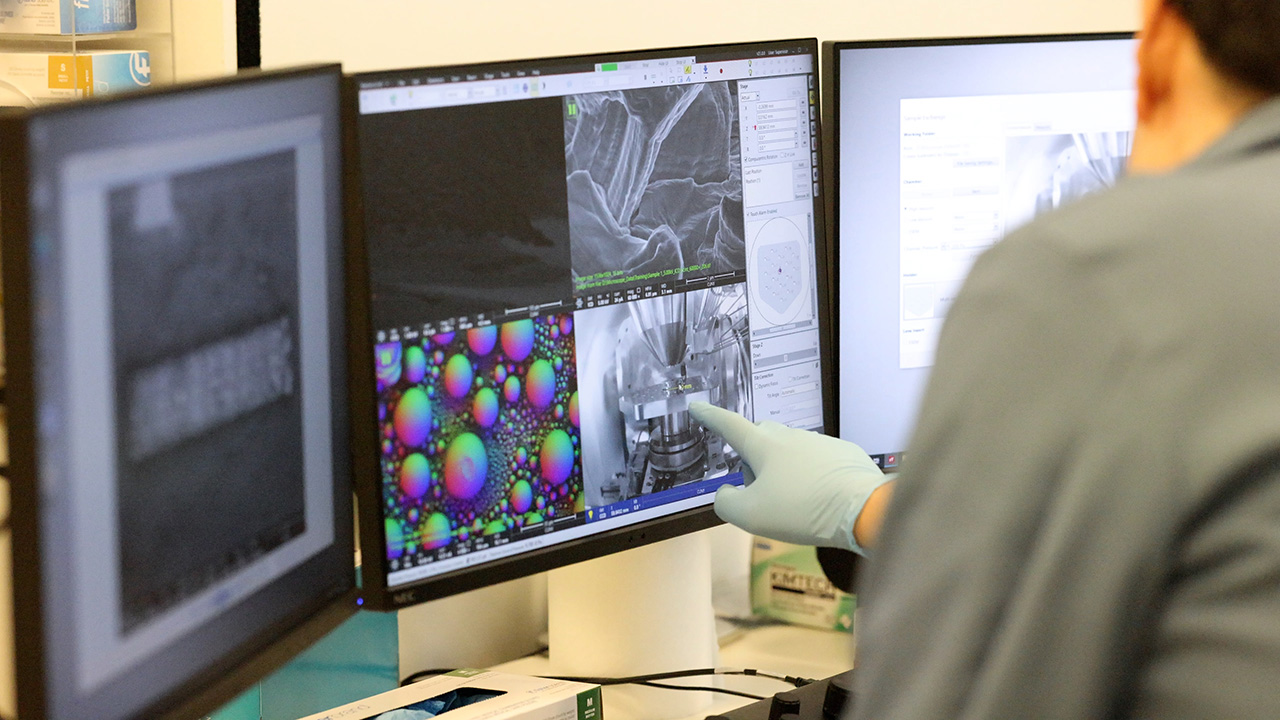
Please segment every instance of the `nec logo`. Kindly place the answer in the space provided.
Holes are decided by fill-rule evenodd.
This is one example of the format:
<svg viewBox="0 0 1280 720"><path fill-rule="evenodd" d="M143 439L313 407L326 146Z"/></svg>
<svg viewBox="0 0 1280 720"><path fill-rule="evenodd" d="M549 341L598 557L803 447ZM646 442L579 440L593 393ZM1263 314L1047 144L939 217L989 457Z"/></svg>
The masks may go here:
<svg viewBox="0 0 1280 720"><path fill-rule="evenodd" d="M145 56L143 53L133 52L130 57L129 66L131 76L135 84L141 86L146 86L150 85L150 78L151 72L149 62L149 56Z"/></svg>
<svg viewBox="0 0 1280 720"><path fill-rule="evenodd" d="M392 595L393 604L394 603L398 605L410 603L414 601L416 596L414 592L410 591L406 591Z"/></svg>

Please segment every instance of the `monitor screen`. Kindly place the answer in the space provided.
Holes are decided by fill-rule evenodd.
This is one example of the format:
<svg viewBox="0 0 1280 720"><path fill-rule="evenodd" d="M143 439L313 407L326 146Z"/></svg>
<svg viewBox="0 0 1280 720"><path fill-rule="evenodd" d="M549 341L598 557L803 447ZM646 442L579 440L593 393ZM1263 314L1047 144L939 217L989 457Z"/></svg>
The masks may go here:
<svg viewBox="0 0 1280 720"><path fill-rule="evenodd" d="M381 471L361 498L365 590L380 605L403 605L714 525L710 504L717 486L743 482L740 455L689 418L687 403L701 399L761 420L817 430L830 428L825 340L825 246L819 182L816 41L806 40L364 74L354 77L363 232L369 267Z"/></svg>
<svg viewBox="0 0 1280 720"><path fill-rule="evenodd" d="M1135 121L1135 46L1130 34L823 44L834 74L828 87L835 159L834 229L839 435L862 446L885 470L895 470L902 461L948 307L976 257L1010 231L1046 211L1115 183L1130 152Z"/></svg>
<svg viewBox="0 0 1280 720"><path fill-rule="evenodd" d="M88 101L8 116L0 126L0 169L12 488L20 716L106 720L201 715L249 684L255 664L283 661L293 640L326 630L355 608L344 252L341 175L341 71L333 66L239 78L100 101Z"/></svg>

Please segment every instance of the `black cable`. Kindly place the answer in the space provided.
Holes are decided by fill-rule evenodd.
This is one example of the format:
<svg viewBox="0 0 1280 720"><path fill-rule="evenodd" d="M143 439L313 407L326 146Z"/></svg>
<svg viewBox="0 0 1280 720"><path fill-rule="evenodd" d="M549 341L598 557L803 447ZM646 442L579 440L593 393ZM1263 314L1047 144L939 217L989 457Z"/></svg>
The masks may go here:
<svg viewBox="0 0 1280 720"><path fill-rule="evenodd" d="M759 699L757 696L714 688L695 688L691 686L680 686L653 684L657 681L709 675L737 675L763 677L789 683L796 687L800 687L816 681L813 679L796 676L782 675L751 669L700 668L691 670L675 671L617 678L585 676L538 676L548 679L594 684L603 686L629 684L649 685L671 689L695 689L741 695ZM434 668L413 673L401 681L401 686L405 686L427 677L451 673L455 668Z"/></svg>
<svg viewBox="0 0 1280 720"><path fill-rule="evenodd" d="M591 683L600 685L627 684L708 675L738 675L762 677L789 683L796 687L813 683L814 679L796 676L782 675L751 669L702 668L700 669L686 670L618 678L573 676L546 676L555 679Z"/></svg>
<svg viewBox="0 0 1280 720"><path fill-rule="evenodd" d="M712 692L731 695L756 700L762 700L767 699L763 696L734 690L709 686L691 686L677 685L648 681L644 682L629 683L643 686L671 690Z"/></svg>

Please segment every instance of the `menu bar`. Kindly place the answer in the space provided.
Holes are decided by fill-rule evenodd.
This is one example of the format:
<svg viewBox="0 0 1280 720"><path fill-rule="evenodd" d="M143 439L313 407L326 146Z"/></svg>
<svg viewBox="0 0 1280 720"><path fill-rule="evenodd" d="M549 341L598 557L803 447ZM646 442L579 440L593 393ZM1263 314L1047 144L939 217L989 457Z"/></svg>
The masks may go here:
<svg viewBox="0 0 1280 720"><path fill-rule="evenodd" d="M359 90L359 110L363 115L546 97L559 97L588 93L814 73L814 60L810 54L739 59L713 62L699 62L693 57L651 59L597 64L594 70L549 74L536 70L514 70L400 78L372 83Z"/></svg>

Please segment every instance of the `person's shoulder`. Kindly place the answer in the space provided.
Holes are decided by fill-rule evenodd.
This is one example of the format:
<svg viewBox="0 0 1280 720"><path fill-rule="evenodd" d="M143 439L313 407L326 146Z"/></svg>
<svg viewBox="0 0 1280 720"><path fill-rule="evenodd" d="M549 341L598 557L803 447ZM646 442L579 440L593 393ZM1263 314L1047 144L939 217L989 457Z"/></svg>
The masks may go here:
<svg viewBox="0 0 1280 720"><path fill-rule="evenodd" d="M1007 236L1014 243L1050 243L1060 252L1087 258L1132 250L1146 251L1153 242L1166 251L1178 243L1197 244L1204 235L1218 234L1224 225L1242 224L1259 213L1273 213L1273 179L1280 170L1280 153L1262 153L1255 156L1218 163L1195 163L1171 173L1125 177L1114 187L1044 215ZM1259 219L1265 225L1274 226L1269 220Z"/></svg>
<svg viewBox="0 0 1280 720"><path fill-rule="evenodd" d="M1090 255L1115 250L1117 243L1131 243L1136 237L1149 234L1144 231L1163 215L1168 205L1172 184L1165 178L1126 178L1113 188L1081 199L1067 206L1045 214L1009 234L1005 241L1014 247L1020 244L1049 244L1061 253Z"/></svg>

